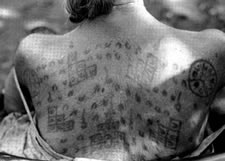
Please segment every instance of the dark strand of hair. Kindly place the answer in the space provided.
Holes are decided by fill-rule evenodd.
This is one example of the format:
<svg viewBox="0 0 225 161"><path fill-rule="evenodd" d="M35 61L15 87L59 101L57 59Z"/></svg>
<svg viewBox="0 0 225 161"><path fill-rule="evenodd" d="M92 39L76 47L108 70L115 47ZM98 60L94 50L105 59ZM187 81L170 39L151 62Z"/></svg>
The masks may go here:
<svg viewBox="0 0 225 161"><path fill-rule="evenodd" d="M67 0L67 8L66 6L67 11L70 15L69 20L74 23L78 23L86 19L88 20L92 20L99 16L104 15L106 15L110 13L113 7L114 1L115 0Z"/></svg>

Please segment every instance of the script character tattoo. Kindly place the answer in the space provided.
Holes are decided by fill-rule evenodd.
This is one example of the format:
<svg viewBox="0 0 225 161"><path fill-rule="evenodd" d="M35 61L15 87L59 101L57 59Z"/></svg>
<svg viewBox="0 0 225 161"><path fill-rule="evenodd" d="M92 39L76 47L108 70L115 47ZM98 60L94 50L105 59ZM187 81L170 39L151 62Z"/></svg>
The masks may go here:
<svg viewBox="0 0 225 161"><path fill-rule="evenodd" d="M157 140L162 143L163 143L164 146L168 148L176 150L177 146L178 146L179 136L182 124L183 123L179 120L178 120L171 118L169 122L169 125L167 126L164 125L159 123L158 126L158 131Z"/></svg>
<svg viewBox="0 0 225 161"><path fill-rule="evenodd" d="M74 120L72 120L66 121L65 116L65 114L58 114L57 109L59 108L56 106L48 106L48 131L49 133L60 132L67 132L73 130L74 128L75 123Z"/></svg>
<svg viewBox="0 0 225 161"><path fill-rule="evenodd" d="M179 92L177 99L177 102L174 106L175 110L176 109L179 113L181 109L181 105L180 101L182 94L182 92Z"/></svg>

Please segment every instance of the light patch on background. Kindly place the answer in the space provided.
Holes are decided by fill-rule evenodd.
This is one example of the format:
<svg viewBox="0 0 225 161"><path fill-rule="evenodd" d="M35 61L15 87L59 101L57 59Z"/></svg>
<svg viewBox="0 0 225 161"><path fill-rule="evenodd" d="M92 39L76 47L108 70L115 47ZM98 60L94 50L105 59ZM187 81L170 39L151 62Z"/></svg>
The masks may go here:
<svg viewBox="0 0 225 161"><path fill-rule="evenodd" d="M0 18L5 19L14 19L20 17L20 14L14 10L9 8L1 7L0 8Z"/></svg>
<svg viewBox="0 0 225 161"><path fill-rule="evenodd" d="M52 28L53 25L52 25L45 20L34 20L32 21L28 21L24 23L24 26L25 30L29 30L28 31L38 27L42 27L42 26L50 28Z"/></svg>

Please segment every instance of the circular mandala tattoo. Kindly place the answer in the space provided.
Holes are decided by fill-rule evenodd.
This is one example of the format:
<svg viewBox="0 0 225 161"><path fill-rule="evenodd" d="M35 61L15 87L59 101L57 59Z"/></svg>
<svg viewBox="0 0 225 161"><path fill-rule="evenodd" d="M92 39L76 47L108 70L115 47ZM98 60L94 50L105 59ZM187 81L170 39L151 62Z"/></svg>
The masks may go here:
<svg viewBox="0 0 225 161"><path fill-rule="evenodd" d="M188 80L190 90L196 95L200 97L206 97L210 96L213 92L217 84L217 76L216 71L212 64L209 61L205 60L198 60L192 64L189 73L189 82Z"/></svg>

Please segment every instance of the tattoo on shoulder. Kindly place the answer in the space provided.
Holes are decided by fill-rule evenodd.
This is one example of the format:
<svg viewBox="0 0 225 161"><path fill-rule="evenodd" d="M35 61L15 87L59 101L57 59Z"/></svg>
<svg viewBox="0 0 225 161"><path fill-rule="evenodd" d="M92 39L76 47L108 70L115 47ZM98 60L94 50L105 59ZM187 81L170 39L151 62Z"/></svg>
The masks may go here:
<svg viewBox="0 0 225 161"><path fill-rule="evenodd" d="M215 68L212 63L206 60L202 59L195 61L191 66L189 72L189 76L188 81L189 87L192 93L200 97L207 97L213 94L214 91L217 85L217 73Z"/></svg>

